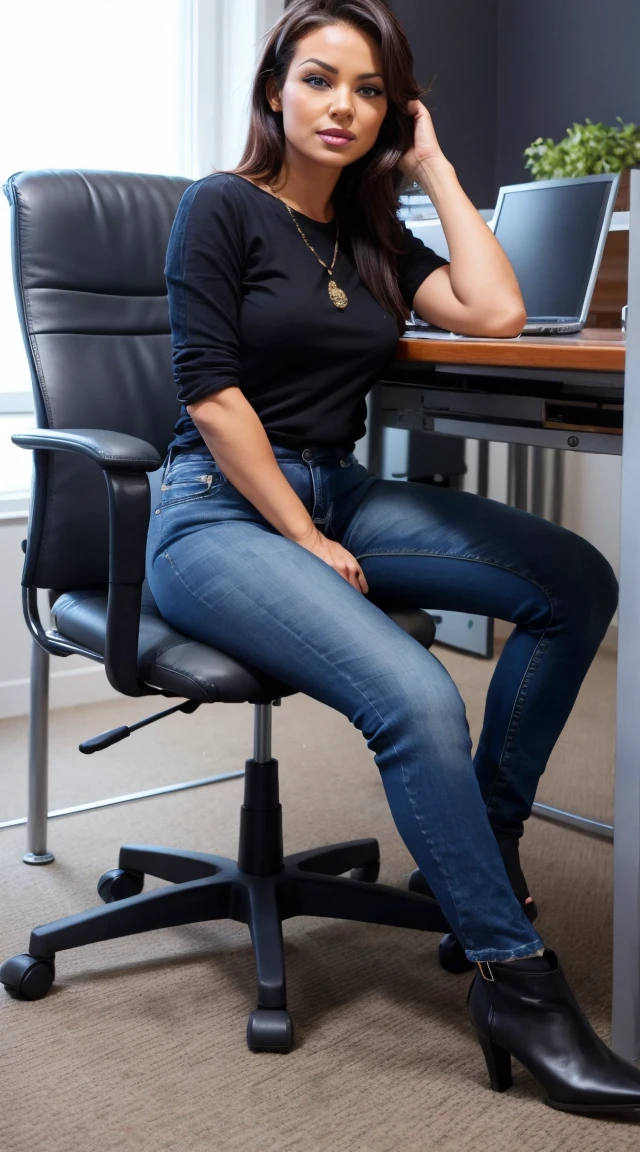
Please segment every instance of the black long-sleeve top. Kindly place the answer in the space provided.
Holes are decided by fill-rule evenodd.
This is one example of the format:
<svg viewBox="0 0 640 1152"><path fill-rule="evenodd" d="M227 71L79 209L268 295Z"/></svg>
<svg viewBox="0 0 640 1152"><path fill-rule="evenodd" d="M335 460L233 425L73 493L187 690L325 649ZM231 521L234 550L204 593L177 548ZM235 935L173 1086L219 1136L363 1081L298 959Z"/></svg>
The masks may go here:
<svg viewBox="0 0 640 1152"><path fill-rule="evenodd" d="M399 337L396 318L382 308L362 282L349 252L348 238L339 237L339 252L332 278L349 296L346 309L336 308L328 294L329 275L301 238L284 202L238 175L215 173L191 183L182 196L171 231L165 267L171 330L174 376L182 408L171 444L203 445L202 438L184 406L228 386L237 385L256 411L271 442L297 448L342 445L352 450L365 431L367 393L394 359ZM449 262L429 249L402 224L404 248L397 265L400 292L410 309L419 286L432 271ZM331 267L336 239L336 220L324 224L293 210L297 221L319 256Z"/></svg>

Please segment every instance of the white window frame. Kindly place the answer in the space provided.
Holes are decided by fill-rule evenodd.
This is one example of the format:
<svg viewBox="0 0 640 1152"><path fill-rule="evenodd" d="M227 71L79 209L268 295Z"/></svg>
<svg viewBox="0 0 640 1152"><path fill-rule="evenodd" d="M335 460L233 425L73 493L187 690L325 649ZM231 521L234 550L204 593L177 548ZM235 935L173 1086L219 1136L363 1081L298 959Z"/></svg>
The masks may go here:
<svg viewBox="0 0 640 1152"><path fill-rule="evenodd" d="M235 166L239 161L248 132L250 89L263 36L284 12L284 0L184 0L184 36L185 82L183 122L188 126L185 135L184 171L195 179L205 176L214 168L223 169Z"/></svg>

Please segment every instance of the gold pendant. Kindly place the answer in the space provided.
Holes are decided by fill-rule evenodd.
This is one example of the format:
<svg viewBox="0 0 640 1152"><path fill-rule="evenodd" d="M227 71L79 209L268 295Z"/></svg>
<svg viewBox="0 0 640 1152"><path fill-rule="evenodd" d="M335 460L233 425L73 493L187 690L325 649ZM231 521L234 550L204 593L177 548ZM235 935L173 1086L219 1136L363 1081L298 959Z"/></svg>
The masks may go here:
<svg viewBox="0 0 640 1152"><path fill-rule="evenodd" d="M346 293L337 286L334 280L330 280L328 286L329 295L332 302L337 308L344 309L348 305L348 298Z"/></svg>

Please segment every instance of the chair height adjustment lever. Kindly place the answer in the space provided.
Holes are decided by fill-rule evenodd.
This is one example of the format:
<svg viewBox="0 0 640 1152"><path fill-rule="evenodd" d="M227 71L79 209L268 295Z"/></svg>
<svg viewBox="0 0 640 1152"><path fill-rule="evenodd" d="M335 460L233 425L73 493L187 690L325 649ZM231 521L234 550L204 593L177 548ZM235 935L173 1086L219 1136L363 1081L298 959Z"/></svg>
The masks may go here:
<svg viewBox="0 0 640 1152"><path fill-rule="evenodd" d="M184 703L158 713L129 726L123 726L106 731L86 740L79 745L79 750L85 754L90 754L108 747L127 737L133 732L173 713L179 711L190 714L199 708L201 702L191 701L185 701Z"/></svg>

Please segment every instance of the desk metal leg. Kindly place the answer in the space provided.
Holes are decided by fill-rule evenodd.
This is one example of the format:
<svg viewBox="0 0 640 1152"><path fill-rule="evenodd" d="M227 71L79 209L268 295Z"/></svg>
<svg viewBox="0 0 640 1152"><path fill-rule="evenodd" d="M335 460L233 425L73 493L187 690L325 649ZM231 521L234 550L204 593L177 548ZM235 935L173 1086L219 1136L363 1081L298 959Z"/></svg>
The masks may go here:
<svg viewBox="0 0 640 1152"><path fill-rule="evenodd" d="M617 676L617 709L614 820L614 892L612 1045L619 1054L634 1059L640 1055L640 757L638 735L638 717L640 706L640 536L638 528L638 493L640 489L640 169L631 169L630 195L631 199L629 249L629 296L625 378L624 427L621 478L620 565L620 589Z"/></svg>
<svg viewBox="0 0 640 1152"><path fill-rule="evenodd" d="M532 446L530 450L532 463L531 476L530 511L537 516L544 517L545 511L545 485L547 454L545 449L540 446Z"/></svg>
<svg viewBox="0 0 640 1152"><path fill-rule="evenodd" d="M477 495L485 497L488 497L489 475L489 441L477 441Z"/></svg>
<svg viewBox="0 0 640 1152"><path fill-rule="evenodd" d="M550 519L558 525L562 525L564 508L564 488L565 466L565 454L563 450L549 449L553 463Z"/></svg>
<svg viewBox="0 0 640 1152"><path fill-rule="evenodd" d="M384 425L381 410L381 388L380 383L376 383L368 395L367 402L368 419L367 423L368 433L368 453L366 466L372 473L379 475L382 465L384 434Z"/></svg>
<svg viewBox="0 0 640 1152"><path fill-rule="evenodd" d="M528 509L528 446L514 443L508 445L508 488L507 503L512 506L525 511Z"/></svg>
<svg viewBox="0 0 640 1152"><path fill-rule="evenodd" d="M23 857L25 863L34 865L52 863L56 857L47 850L48 789L48 723L49 701L49 655L33 640L32 649L30 691L28 809L27 828L27 850Z"/></svg>

